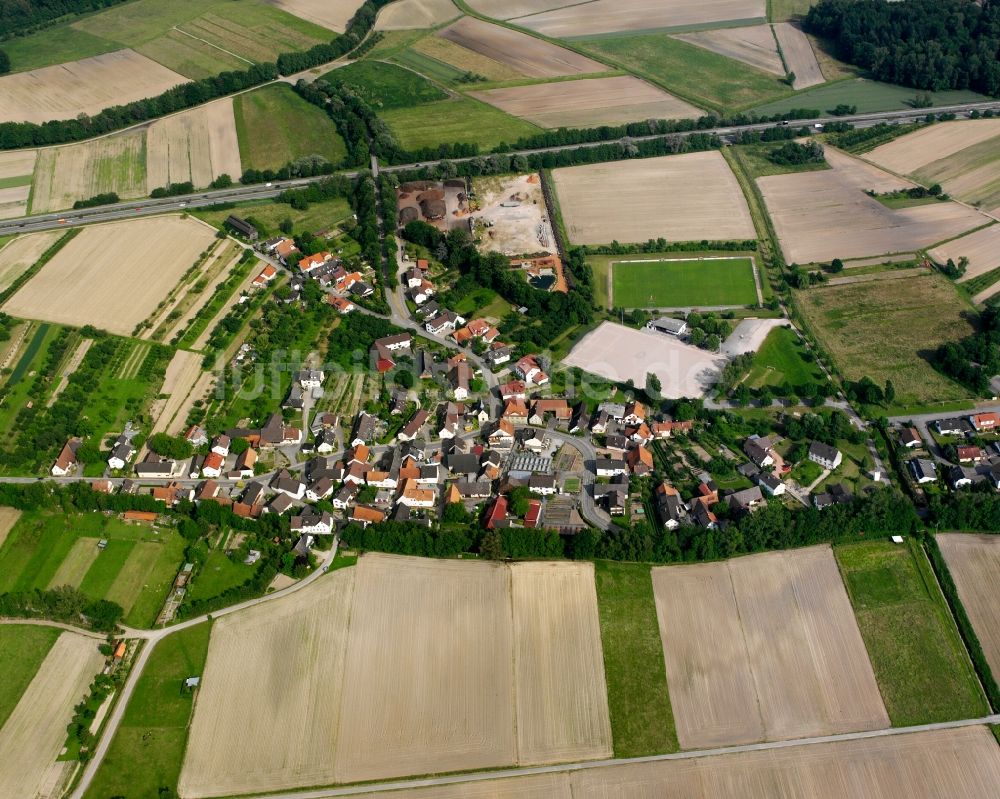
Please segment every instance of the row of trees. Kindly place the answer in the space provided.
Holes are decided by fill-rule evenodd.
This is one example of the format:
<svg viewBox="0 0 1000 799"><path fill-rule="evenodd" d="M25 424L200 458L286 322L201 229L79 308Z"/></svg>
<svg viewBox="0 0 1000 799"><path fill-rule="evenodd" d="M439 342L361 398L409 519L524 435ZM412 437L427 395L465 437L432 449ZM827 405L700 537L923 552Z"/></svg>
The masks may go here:
<svg viewBox="0 0 1000 799"><path fill-rule="evenodd" d="M1000 4L993 0L908 0L904 3L864 0L820 0L805 17L806 31L833 41L840 58L869 70L876 79L924 90L971 89L992 96L1000 95Z"/></svg>
<svg viewBox="0 0 1000 799"><path fill-rule="evenodd" d="M933 366L944 374L965 386L978 395L985 395L989 389L991 377L1000 371L1000 310L993 306L988 306L981 314L978 321L978 330L973 334L957 342L949 342L940 346L931 356L930 361Z"/></svg>
<svg viewBox="0 0 1000 799"><path fill-rule="evenodd" d="M91 12L119 4L127 0L8 0L0 3L0 32L4 41L48 26L62 18Z"/></svg>

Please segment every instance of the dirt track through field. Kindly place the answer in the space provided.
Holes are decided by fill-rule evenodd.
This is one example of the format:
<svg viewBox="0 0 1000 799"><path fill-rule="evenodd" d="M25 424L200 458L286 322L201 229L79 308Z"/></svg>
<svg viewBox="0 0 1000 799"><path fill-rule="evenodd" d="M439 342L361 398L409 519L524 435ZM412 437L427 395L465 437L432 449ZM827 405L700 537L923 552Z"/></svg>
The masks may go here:
<svg viewBox="0 0 1000 799"><path fill-rule="evenodd" d="M824 546L739 558L727 562L653 569L653 580L670 692L681 747L697 748L795 738L889 727L888 719L854 615L830 549Z"/></svg>
<svg viewBox="0 0 1000 799"><path fill-rule="evenodd" d="M63 235L63 231L58 230L33 233L18 237L0 249L0 292L10 286L17 278L38 261L42 254Z"/></svg>
<svg viewBox="0 0 1000 799"><path fill-rule="evenodd" d="M451 0L398 0L381 9L374 28L381 31L419 29L432 28L458 16L462 13Z"/></svg>
<svg viewBox="0 0 1000 799"><path fill-rule="evenodd" d="M776 40L769 25L762 24L752 26L707 30L675 35L679 39L724 56L735 59L761 70L780 76L786 73L777 48Z"/></svg>
<svg viewBox="0 0 1000 799"><path fill-rule="evenodd" d="M331 754L337 748L339 710L344 682L342 677L356 569L343 569L283 600L219 619L213 627L204 677L178 788L183 797L225 795L336 782ZM346 683L347 691L353 693L359 686Z"/></svg>
<svg viewBox="0 0 1000 799"><path fill-rule="evenodd" d="M615 32L667 29L685 26L708 26L713 23L741 20L762 20L766 15L765 0L594 0L570 5L561 2L562 7L512 19L516 24L554 38L569 38ZM540 7L553 8L547 0L541 0Z"/></svg>
<svg viewBox="0 0 1000 799"><path fill-rule="evenodd" d="M827 147L825 156L833 169L829 170L762 177L757 181L778 235L786 260L800 264L912 251L961 234L989 220L974 210L951 201L892 210L863 192L868 189L884 192L911 187L912 183L889 174L870 164Z"/></svg>
<svg viewBox="0 0 1000 799"><path fill-rule="evenodd" d="M901 174L911 174L934 161L953 155L966 148L1000 135L1000 119L990 119L950 121L929 125L878 147L866 154L864 158L889 170Z"/></svg>
<svg viewBox="0 0 1000 799"><path fill-rule="evenodd" d="M613 754L593 565L589 563L512 563L511 576L514 627L518 762L522 765L605 758Z"/></svg>
<svg viewBox="0 0 1000 799"><path fill-rule="evenodd" d="M971 621L993 675L1000 674L1000 613L997 608L996 587L1000 578L1000 536L992 535L954 534L938 534L936 538L958 590L959 597Z"/></svg>
<svg viewBox="0 0 1000 799"><path fill-rule="evenodd" d="M513 68L529 77L542 78L601 72L608 70L603 64L569 50L520 32L471 17L464 17L438 33L442 37Z"/></svg>
<svg viewBox="0 0 1000 799"><path fill-rule="evenodd" d="M568 127L577 128L619 124L645 119L665 119L698 118L705 112L631 75L607 78L587 79L495 89L470 94L513 115L547 128Z"/></svg>
<svg viewBox="0 0 1000 799"><path fill-rule="evenodd" d="M824 83L825 81L811 43L803 31L792 23L782 22L774 25L774 31L781 48L789 72L794 73L795 77L793 88L799 90Z"/></svg>
<svg viewBox="0 0 1000 799"><path fill-rule="evenodd" d="M70 242L6 303L3 310L14 315L78 326L91 324L121 335L130 335L136 324L146 319L213 239L211 229L193 220L173 215L88 226Z"/></svg>
<svg viewBox="0 0 1000 799"><path fill-rule="evenodd" d="M189 80L128 48L106 54L7 76L0 78L0 122L30 122L39 123L59 119L72 119L81 114L93 115L105 108L159 95L177 85Z"/></svg>
<svg viewBox="0 0 1000 799"><path fill-rule="evenodd" d="M622 242L644 242L651 238L663 237L670 241L750 239L756 235L747 204L737 181L719 151L696 153L556 169L552 173L569 239L576 244L608 244L614 240Z"/></svg>
<svg viewBox="0 0 1000 799"><path fill-rule="evenodd" d="M74 705L84 698L89 684L104 661L93 639L64 631L59 637L43 661L38 671L0 732L0 797L34 797L44 782L66 739L66 728L71 719Z"/></svg>

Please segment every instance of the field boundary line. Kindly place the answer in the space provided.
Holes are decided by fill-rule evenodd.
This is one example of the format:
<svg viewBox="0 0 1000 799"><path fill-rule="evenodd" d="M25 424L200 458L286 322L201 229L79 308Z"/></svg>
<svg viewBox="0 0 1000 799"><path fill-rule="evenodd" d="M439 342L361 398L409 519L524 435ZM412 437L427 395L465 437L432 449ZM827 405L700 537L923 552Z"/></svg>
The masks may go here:
<svg viewBox="0 0 1000 799"><path fill-rule="evenodd" d="M199 41L209 46L219 50L240 60L248 64L253 65L253 62L202 38L194 35L177 26L173 26L172 30L174 30L182 34Z"/></svg>
<svg viewBox="0 0 1000 799"><path fill-rule="evenodd" d="M351 796L393 792L408 789L483 782L546 774L570 773L602 768L677 760L697 759L720 755L798 748L811 745L878 738L976 726L1000 724L1000 714L992 714L984 717L903 727L890 727L882 729L732 746L629 758L618 758L544 766L526 767L388 782L359 784L345 787L308 789L255 795L257 799L325 799L329 797Z"/></svg>

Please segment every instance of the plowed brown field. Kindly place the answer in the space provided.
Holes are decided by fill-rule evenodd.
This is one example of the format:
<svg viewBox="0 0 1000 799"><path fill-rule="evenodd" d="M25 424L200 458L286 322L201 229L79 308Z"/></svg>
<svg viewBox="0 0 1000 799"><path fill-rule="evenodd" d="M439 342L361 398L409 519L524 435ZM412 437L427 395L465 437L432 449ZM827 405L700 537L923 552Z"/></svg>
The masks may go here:
<svg viewBox="0 0 1000 799"><path fill-rule="evenodd" d="M997 606L996 587L1000 578L1000 536L964 534L939 534L937 541L956 585L960 599L971 621L993 674L1000 674L1000 610Z"/></svg>
<svg viewBox="0 0 1000 799"><path fill-rule="evenodd" d="M727 562L653 569L653 579L670 691L681 747L699 748L764 740L779 740L889 727L888 719L856 621L830 549L826 546L739 558Z"/></svg>

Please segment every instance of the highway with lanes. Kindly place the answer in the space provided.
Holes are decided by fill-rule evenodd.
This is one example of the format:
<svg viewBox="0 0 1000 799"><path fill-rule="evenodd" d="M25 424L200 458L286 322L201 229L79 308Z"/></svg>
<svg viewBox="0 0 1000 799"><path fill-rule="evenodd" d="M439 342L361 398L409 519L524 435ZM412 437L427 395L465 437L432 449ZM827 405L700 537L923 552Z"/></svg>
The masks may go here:
<svg viewBox="0 0 1000 799"><path fill-rule="evenodd" d="M0 221L0 236L113 221L224 204L274 198L286 189L303 187L323 178L319 176L232 187L167 198L137 200L91 208L33 215ZM837 122L848 122L861 129L882 123L904 123L922 119L929 113L953 113L960 118L966 118L974 111L1000 111L1000 100L923 109L912 109L842 116L825 116L809 119L758 123L740 126L728 126L666 134L655 134L611 140L517 150L510 154L528 155L602 146L608 144L648 141L671 136L686 136L696 133L714 134L731 143L742 133L766 130L785 126L810 127ZM417 163L379 167L382 172L396 172L437 165L442 161L437 160ZM475 157L447 159L454 162L468 161ZM337 173L353 178L359 171Z"/></svg>

